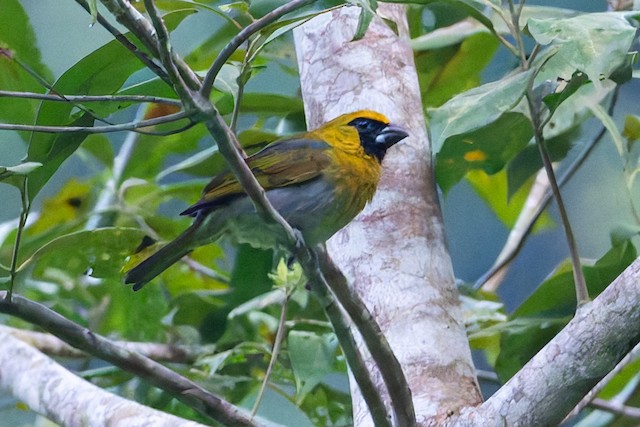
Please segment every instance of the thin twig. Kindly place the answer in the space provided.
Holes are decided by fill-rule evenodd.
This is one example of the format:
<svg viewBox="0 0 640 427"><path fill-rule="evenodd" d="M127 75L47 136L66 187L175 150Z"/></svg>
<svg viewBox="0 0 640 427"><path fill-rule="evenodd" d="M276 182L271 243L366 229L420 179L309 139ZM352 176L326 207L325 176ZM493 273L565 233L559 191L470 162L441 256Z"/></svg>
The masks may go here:
<svg viewBox="0 0 640 427"><path fill-rule="evenodd" d="M209 98L215 80L222 67L235 51L254 34L277 20L284 15L302 7L315 1L316 0L292 0L273 10L246 27L241 31L222 49L214 62L208 71L202 84L201 93L204 98Z"/></svg>
<svg viewBox="0 0 640 427"><path fill-rule="evenodd" d="M21 203L21 210L13 248L10 269L10 280L8 292L6 294L7 302L11 303L17 271L17 265L22 235L26 224L30 209L30 201L28 195L28 178L26 175L22 181L22 185L20 189Z"/></svg>
<svg viewBox="0 0 640 427"><path fill-rule="evenodd" d="M640 344L637 344L614 368L593 387L575 407L565 418L565 422L577 415L587 406L590 405L597 396L615 376L619 373L628 365L636 360L640 357Z"/></svg>
<svg viewBox="0 0 640 427"><path fill-rule="evenodd" d="M520 2L520 6L516 12L513 0L509 0L508 3L511 17L513 36L515 38L518 48L517 48L519 57L521 62L522 69L526 71L529 67L529 62L527 61L524 43L521 36L519 19L520 21L520 13L522 9L524 2Z"/></svg>
<svg viewBox="0 0 640 427"><path fill-rule="evenodd" d="M128 350L119 346L112 341L89 330L84 328L43 305L14 294L12 301L6 299L6 292L0 290L0 312L12 315L38 326L68 343L74 347L113 364L126 371L137 375L171 394L203 415L212 418L225 425L244 426L256 426L255 422L251 420L238 408L210 393L199 385L156 362L133 351Z"/></svg>
<svg viewBox="0 0 640 427"><path fill-rule="evenodd" d="M102 126L52 126L36 125L8 124L0 123L0 130L27 131L31 132L52 133L73 133L82 132L91 134L104 133L108 133L124 131L130 131L146 127L169 123L188 118L191 114L184 111L179 112L160 117L137 122Z"/></svg>
<svg viewBox="0 0 640 427"><path fill-rule="evenodd" d="M553 167L546 145L543 135L543 128L541 125L541 112L539 107L536 103L532 87L533 79L528 84L526 95L534 131L534 138L538 147L549 182L560 216L568 246L573 270L574 283L576 292L577 305L578 309L590 300L583 272L582 272L580 259L576 242L560 191Z"/></svg>
<svg viewBox="0 0 640 427"><path fill-rule="evenodd" d="M119 22L132 32L155 57L159 58L160 54L158 51L158 41L155 35L155 30L149 21L126 0L101 0L102 3L116 19ZM199 90L200 86L200 79L188 66L182 59L175 55L172 59L181 77L191 90ZM168 82L173 85L173 82L167 77ZM157 67L151 69L155 72Z"/></svg>
<svg viewBox="0 0 640 427"><path fill-rule="evenodd" d="M495 264L476 281L474 288L479 288L485 284L488 280L510 263L511 263L523 247L526 240L539 218L545 210L552 199L553 195L550 190L548 190L531 216L528 225L522 233L522 237L510 252L503 257L501 261ZM561 187L565 185L580 168L596 146L606 134L606 127L602 126L600 130L590 142L586 144L584 149L578 154L570 165L564 169L562 176L558 180L558 186ZM608 115L613 115L618 98L620 85L615 87L612 96L608 111Z"/></svg>
<svg viewBox="0 0 640 427"><path fill-rule="evenodd" d="M595 398L590 404L590 406L596 409L603 410L619 416L624 416L624 417L636 420L640 420L640 408L630 406L612 401L607 400L600 398Z"/></svg>
<svg viewBox="0 0 640 427"><path fill-rule="evenodd" d="M122 341L114 341L119 346L140 353L156 361L185 364L193 364L202 354L209 354L213 352L213 346L164 344L159 343ZM0 325L0 333L7 333L24 342L34 347L45 354L52 356L70 358L86 358L88 353L78 350L59 338L51 334L15 328L4 325Z"/></svg>
<svg viewBox="0 0 640 427"><path fill-rule="evenodd" d="M112 25L99 12L96 17L98 23L105 29L114 36L114 38L135 56L148 68L161 79L170 85L170 81L167 75L146 53L142 51L125 36ZM91 14L91 10L88 4L85 0L75 0L78 4Z"/></svg>
<svg viewBox="0 0 640 427"><path fill-rule="evenodd" d="M53 94L48 94L29 92L21 92L0 90L0 97L7 97L33 99L57 102L70 102L74 103L97 102L128 102L165 104L179 106L183 106L180 100L162 97L141 95L106 95L102 96L90 95L61 95L54 91Z"/></svg>
<svg viewBox="0 0 640 427"><path fill-rule="evenodd" d="M286 318L289 296L284 289L285 295L282 304L280 316L277 330L268 366L255 402L251 411L251 417L255 417L265 392L267 384L269 383L271 373L279 355L286 327Z"/></svg>
<svg viewBox="0 0 640 427"><path fill-rule="evenodd" d="M169 33L162 19L161 18L153 0L144 0L145 7L156 32L158 46L157 50L161 61L169 77L175 92L183 99L189 96L189 88L183 79L177 68L176 64L174 60L177 58L170 43Z"/></svg>

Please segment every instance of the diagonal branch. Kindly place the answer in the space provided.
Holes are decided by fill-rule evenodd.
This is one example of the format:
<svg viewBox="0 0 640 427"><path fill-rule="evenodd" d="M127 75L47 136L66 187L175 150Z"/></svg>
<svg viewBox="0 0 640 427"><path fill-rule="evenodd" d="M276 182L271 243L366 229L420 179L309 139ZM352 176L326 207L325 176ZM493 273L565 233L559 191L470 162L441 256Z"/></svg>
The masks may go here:
<svg viewBox="0 0 640 427"><path fill-rule="evenodd" d="M142 62L148 68L152 71L164 81L169 84L171 83L167 75L146 53L142 51L125 36L119 31L106 19L99 13L98 13L96 17L98 23L110 33L114 36L114 38ZM85 0L77 0L75 1L89 13L91 13L90 7Z"/></svg>
<svg viewBox="0 0 640 427"><path fill-rule="evenodd" d="M3 344L0 348L0 388L8 390L20 401L36 412L45 416L58 424L70 426L87 425L95 426L102 425L146 425L184 427L205 427L201 424L150 408L107 391L77 376L37 350L7 333L3 328L0 332L0 340ZM91 412L77 410L91 407Z"/></svg>
<svg viewBox="0 0 640 427"><path fill-rule="evenodd" d="M120 23L123 25L136 36L151 53L155 58L160 58L160 54L158 50L158 41L155 30L150 22L141 14L126 0L101 0L103 4L116 19ZM176 66L181 77L191 90L198 90L200 87L200 80L197 75L193 72L183 60L175 54L172 59ZM169 78L170 84L176 83ZM155 71L154 67L151 71Z"/></svg>
<svg viewBox="0 0 640 427"><path fill-rule="evenodd" d="M243 426L255 426L253 422L237 408L209 392L194 382L176 373L162 365L138 353L128 350L117 345L112 341L89 330L77 324L44 306L18 295L13 294L11 302L6 299L7 293L1 290L0 295L0 312L15 316L40 327L75 347L103 360L107 361L122 369L137 375L169 393L204 415L214 419L226 425Z"/></svg>
<svg viewBox="0 0 640 427"><path fill-rule="evenodd" d="M475 426L480 419L483 425L558 425L573 408L640 340L640 262L638 258L595 299L579 308L574 319L559 333L514 376L479 408L466 408L460 417L447 424L458 426Z"/></svg>
<svg viewBox="0 0 640 427"><path fill-rule="evenodd" d="M201 92L203 97L208 98L210 94L215 80L222 67L235 51L254 34L261 30L284 15L300 8L315 1L316 0L292 0L273 10L246 27L235 36L222 50L208 71L202 84Z"/></svg>

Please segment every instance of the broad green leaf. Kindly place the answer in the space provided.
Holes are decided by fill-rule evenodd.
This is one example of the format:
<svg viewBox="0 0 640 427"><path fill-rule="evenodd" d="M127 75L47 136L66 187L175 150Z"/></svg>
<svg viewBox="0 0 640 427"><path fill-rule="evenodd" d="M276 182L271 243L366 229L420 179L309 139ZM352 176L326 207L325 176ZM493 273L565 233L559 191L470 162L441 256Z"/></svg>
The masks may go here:
<svg viewBox="0 0 640 427"><path fill-rule="evenodd" d="M140 135L132 153L131 160L126 166L124 173L124 177L134 177L152 180L166 164L168 156L175 154L183 155L192 152L197 149L203 139L209 136L204 126L198 125L180 133L166 136Z"/></svg>
<svg viewBox="0 0 640 427"><path fill-rule="evenodd" d="M453 98L438 108L428 110L431 141L434 153L439 153L445 141L452 136L464 134L488 125L497 120L502 114L510 111L520 102L524 95L531 71L518 73L499 81L486 84L463 93Z"/></svg>
<svg viewBox="0 0 640 427"><path fill-rule="evenodd" d="M78 277L84 275L99 278L113 278L120 279L122 266L126 257L136 248L144 234L141 230L128 228L106 228L87 231L76 232L56 238L40 248L20 266L19 270L23 272L27 270L33 271L34 276L40 278L46 277L48 270L55 269L61 270L71 277Z"/></svg>
<svg viewBox="0 0 640 427"><path fill-rule="evenodd" d="M332 423L320 424L314 423L310 420L308 415L285 394L275 388L267 387L257 412L258 422L263 421L262 425L284 426L311 427L321 425L336 425ZM257 385L240 403L241 407L252 408L255 402L259 388ZM326 407L322 408L326 411ZM277 383L277 381L272 382Z"/></svg>
<svg viewBox="0 0 640 427"><path fill-rule="evenodd" d="M550 114L553 114L560 105L562 103L571 96L576 93L579 88L589 82L589 80L586 74L579 71L573 73L571 79L566 84L566 86L559 91L544 97L543 101L549 110Z"/></svg>
<svg viewBox="0 0 640 427"><path fill-rule="evenodd" d="M216 77L214 84L215 88L220 91L231 95L235 98L238 92L238 78L240 74L240 64L224 64Z"/></svg>
<svg viewBox="0 0 640 427"><path fill-rule="evenodd" d="M144 294L140 292L134 293L129 286L124 286L121 280L104 280L104 285L106 294L101 301L103 312L101 313L99 326L95 326L101 334L110 335L117 333L120 338L132 341L153 341L157 342L166 339L166 326L161 322L169 310L169 305L163 289L159 287L152 287L144 290Z"/></svg>
<svg viewBox="0 0 640 427"><path fill-rule="evenodd" d="M360 7L360 12L358 22L355 33L352 40L353 41L359 40L363 38L371 22L376 15L377 6L377 0L352 0L352 2Z"/></svg>
<svg viewBox="0 0 640 427"><path fill-rule="evenodd" d="M481 128L447 138L442 148L436 156L437 167L436 176L439 184L445 193L471 170L480 169L489 174L498 173L529 141L533 135L533 130L529 119L524 115L517 113L505 113L495 121Z"/></svg>
<svg viewBox="0 0 640 427"><path fill-rule="evenodd" d="M541 45L551 45L560 47L558 53L548 61L546 68L553 69L557 72L556 76L568 79L575 70L583 71L592 82L598 82L602 76L606 78L624 62L636 32L635 28L627 21L626 14L613 12L606 13L590 13L568 18L529 19L527 27L533 38Z"/></svg>
<svg viewBox="0 0 640 427"><path fill-rule="evenodd" d="M26 161L42 163L42 166L33 172L30 176L28 182L28 197L32 201L42 188L49 180L67 158L72 155L85 139L89 135L85 132L75 132L73 133L43 134L35 134L32 139L29 145L29 150ZM75 120L70 123L64 122L70 126L91 127L94 123L94 118L89 114L85 113ZM42 151L42 147L47 147L47 152Z"/></svg>
<svg viewBox="0 0 640 427"><path fill-rule="evenodd" d="M516 373L547 343L569 322L570 318L517 318L507 323L500 338L500 352L495 362L494 368L501 382L504 383Z"/></svg>
<svg viewBox="0 0 640 427"><path fill-rule="evenodd" d="M568 263L564 263L556 271L552 277L543 282L529 298L513 313L512 318L527 317L562 317L574 314L576 302L572 270ZM636 257L636 249L628 239L612 247L612 248L592 265L583 265L583 270L591 298L595 297L603 291Z"/></svg>
<svg viewBox="0 0 640 427"><path fill-rule="evenodd" d="M141 68L142 64L127 50L117 41L113 41L91 53L65 72L54 85L56 91L63 94L81 94L104 95L116 92L133 72ZM44 166L29 179L29 196L32 200L56 171L62 162L74 152L86 137L87 133L61 134L49 134L37 133L32 136L28 150L27 160L41 162ZM85 112L80 118L75 118L72 114L75 108L73 104L65 103L49 103L41 104L36 124L63 126L67 125L82 126L92 126L94 119L91 115Z"/></svg>
<svg viewBox="0 0 640 427"><path fill-rule="evenodd" d="M92 185L88 182L80 182L74 179L69 179L56 195L48 198L44 201L40 210L40 214L35 222L29 226L28 233L35 235L45 233L53 228L64 224L78 221L79 218L85 215L90 207L89 199L90 200Z"/></svg>
<svg viewBox="0 0 640 427"><path fill-rule="evenodd" d="M538 146L534 144L530 144L518 153L509 163L507 167L508 199L512 197L528 182L543 166ZM563 160L571 149L579 134L579 129L575 128L570 131L546 140L546 149L553 163Z"/></svg>
<svg viewBox="0 0 640 427"><path fill-rule="evenodd" d="M492 36L486 33L479 33L467 38L458 46L453 46L426 52L419 52L416 56L416 63L423 101L426 106L433 107L441 105L455 95L480 85L482 72L491 59L498 46L497 40Z"/></svg>
<svg viewBox="0 0 640 427"><path fill-rule="evenodd" d="M29 92L43 92L44 88L17 62L23 63L46 80L52 80L52 75L47 66L43 63L34 31L24 10L18 0L3 0L1 5L0 18L0 89L7 90ZM0 119L5 122L12 123L31 124L35 118L38 102L34 100L6 97L0 97ZM25 140L26 133L20 133Z"/></svg>
<svg viewBox="0 0 640 427"><path fill-rule="evenodd" d="M287 343L288 352L296 383L296 389L297 401L301 402L308 393L331 371L338 346L337 340L334 334L330 334L318 335L310 332L294 330L288 334Z"/></svg>

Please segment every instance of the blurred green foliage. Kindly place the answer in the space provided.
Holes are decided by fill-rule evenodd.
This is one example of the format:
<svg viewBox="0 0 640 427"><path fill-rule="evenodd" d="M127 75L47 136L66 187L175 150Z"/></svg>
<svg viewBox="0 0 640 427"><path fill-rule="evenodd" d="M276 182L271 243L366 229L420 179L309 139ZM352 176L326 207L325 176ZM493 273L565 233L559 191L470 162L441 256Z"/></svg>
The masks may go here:
<svg viewBox="0 0 640 427"><path fill-rule="evenodd" d="M20 132L29 153L21 165L0 164L0 182L14 186L28 205L70 158L88 164L91 174L70 180L32 212L23 233L17 260L17 291L100 333L127 340L206 344L195 365L175 368L235 404L251 409L272 356L278 358L258 414L273 422L289 425L348 426L352 422L344 359L318 301L300 285L305 281L275 272L274 253L222 242L198 249L137 294L122 285L122 270L144 235L169 241L191 221L174 214L198 198L206 179L226 166L203 126L180 122L143 129L128 150L120 140L81 132L57 134ZM436 163L438 183L445 193L464 178L503 222L512 228L523 207L534 176L542 164L532 143L533 127L523 102L528 85L552 88L552 92L538 101L548 120L544 132L553 161L563 162L574 142L575 132L592 113L589 107L608 98L622 75L633 76L634 57L628 54L636 33L629 13L588 14L529 5L523 9L521 34L528 45L539 44L540 52L527 71L514 66L505 76L482 85L484 69L491 64L508 29L493 1L408 1L408 20ZM239 110L238 137L248 154L281 135L305 128L299 90L258 83L261 75L295 74L294 50L289 30L325 9L338 6L341 2L318 2L265 28L250 44L237 49L218 77L212 98L225 120ZM0 18L0 89L69 95L146 95L177 99L171 87L143 70L143 64L115 40L95 49L54 80L37 47L37 35L18 0L5 0ZM518 310L508 316L495 296L478 293L463 297L471 345L483 351L503 381L509 378L571 318L575 302L570 271L562 264ZM218 20L184 56L194 70L206 70L229 40L244 27L285 2L279 1L158 1L171 31L185 30L196 15L210 14ZM138 106L129 102L52 102L0 96L0 122L89 127L136 117ZM117 368L84 372L96 383L177 415L202 420L195 412ZM609 253L584 269L592 296L596 296L637 256L632 240L639 228L633 223L615 234ZM0 226L0 280L7 283L17 229L14 222ZM620 153L624 165L637 164L638 116L628 115L622 134L628 141ZM272 354L283 300L288 299L285 337L280 354ZM625 371L602 393L614 397L638 376L637 370ZM375 1L358 1L364 12L355 38L361 37L376 9ZM157 103L144 106L144 118L157 117L174 112ZM99 229L86 227L92 219L99 218ZM632 187L636 168L627 170ZM24 327L24 323L7 318L7 322ZM98 199L109 201L96 210Z"/></svg>

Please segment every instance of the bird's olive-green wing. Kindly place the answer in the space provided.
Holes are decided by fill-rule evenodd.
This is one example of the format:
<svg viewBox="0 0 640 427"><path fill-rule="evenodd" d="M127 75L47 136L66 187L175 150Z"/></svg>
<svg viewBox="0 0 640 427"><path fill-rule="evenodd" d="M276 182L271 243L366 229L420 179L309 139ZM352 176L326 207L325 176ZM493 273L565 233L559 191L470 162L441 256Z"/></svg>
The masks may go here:
<svg viewBox="0 0 640 427"><path fill-rule="evenodd" d="M316 178L320 176L331 161L327 151L331 148L325 141L310 139L285 139L287 140L276 141L248 158L247 162L259 183L265 190L292 185L297 185ZM205 188L201 199L182 213L182 215L194 215L202 209L210 209L227 203L233 199L245 193L233 174L227 170L215 176Z"/></svg>

